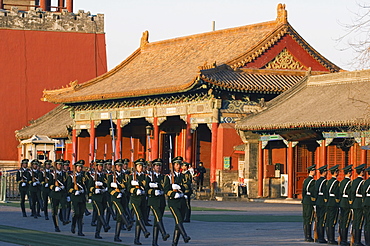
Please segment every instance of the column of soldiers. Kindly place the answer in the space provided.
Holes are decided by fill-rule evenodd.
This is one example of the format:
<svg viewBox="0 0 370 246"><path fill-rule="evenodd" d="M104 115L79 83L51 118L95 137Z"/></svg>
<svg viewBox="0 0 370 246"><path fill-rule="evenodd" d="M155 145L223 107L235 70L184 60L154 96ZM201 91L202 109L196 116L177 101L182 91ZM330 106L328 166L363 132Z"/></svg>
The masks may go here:
<svg viewBox="0 0 370 246"><path fill-rule="evenodd" d="M51 166L52 162L48 160L44 162L44 169L39 168L41 163L37 160L31 161L31 168L28 169L29 160L25 159L21 161L21 167L18 171L17 176L21 198L21 209L23 217L27 217L25 206L25 195L29 198L32 217L36 218L40 217L40 210L44 211L45 219L48 219L48 203L49 197L51 202L51 213L55 232L61 232L59 221L64 225L71 223L71 232L80 236L84 236L83 229L83 217L89 214L85 203L92 203L96 219L95 239L102 239L101 232L102 227L106 233L111 229L109 222L111 217L116 221L114 241L121 242L120 235L121 229L130 231L136 221L135 227L134 245L141 245L140 238L141 232L147 239L151 233L147 230L149 209L153 212L154 221L152 235L152 246L158 246L158 238L159 234L165 242L170 236L166 231L162 218L165 210L167 195L169 208L174 218L175 222L172 245L178 245L180 234L186 244L190 239L186 232L182 222L190 221L191 174L187 170L187 163L183 163L183 157L177 157L172 160L171 174L167 175L162 174L162 166L163 162L160 158L153 160L150 171L144 172L145 159L141 158L134 162L134 167L132 173L128 169L129 159L109 160L96 160L87 172L83 170L85 162L80 160L73 164L73 171L69 170L70 163L61 159L55 160L53 169ZM70 214L71 208L73 212L72 221L70 221Z"/></svg>
<svg viewBox="0 0 370 246"><path fill-rule="evenodd" d="M337 178L340 172L338 164L328 169L327 165L321 167L316 169L316 164L307 168L309 176L304 180L302 194L303 218L303 228L306 242L312 242L325 243L335 245L341 245L364 246L361 241L362 229L364 225L365 245L370 245L370 167L367 169L365 163L354 168L357 175L356 179L351 180L353 169L353 165L349 165L342 169L345 178L340 182ZM320 178L316 181L314 177L317 169L320 174ZM336 223L339 223L337 241L335 235ZM327 174L329 170L331 174L331 179L327 180ZM350 225L351 242L348 241L348 236ZM365 182L364 178L366 172L369 177ZM314 232L314 238L312 238L312 228ZM311 227L314 223L314 228ZM327 241L325 237L326 232Z"/></svg>

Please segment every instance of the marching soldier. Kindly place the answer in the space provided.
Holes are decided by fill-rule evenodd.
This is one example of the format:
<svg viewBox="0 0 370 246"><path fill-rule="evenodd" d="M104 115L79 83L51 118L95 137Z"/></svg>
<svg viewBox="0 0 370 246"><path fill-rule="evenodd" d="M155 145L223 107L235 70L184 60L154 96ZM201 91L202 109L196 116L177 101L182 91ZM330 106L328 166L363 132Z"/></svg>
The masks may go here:
<svg viewBox="0 0 370 246"><path fill-rule="evenodd" d="M165 176L161 174L162 159L158 158L158 159L153 160L151 172L149 176L150 180L148 187L148 204L152 210L154 216L153 237L152 246L158 246L158 235L160 230L162 238L165 242L170 236L166 231L164 227L162 218L165 210L166 204L164 193L164 180Z"/></svg>
<svg viewBox="0 0 370 246"><path fill-rule="evenodd" d="M122 171L123 160L120 159L115 161L115 169L112 174L108 176L109 194L110 192L112 204L114 205L116 211L117 219L115 232L114 241L119 242L123 241L119 238L122 224L122 221L126 226L128 231L130 231L132 227L132 221L129 221L126 214L127 210L125 207L127 203L126 202L126 197L123 192L125 192L127 183L126 176Z"/></svg>
<svg viewBox="0 0 370 246"><path fill-rule="evenodd" d="M39 178L41 183L41 191L43 204L43 208L45 219L45 220L49 220L48 213L48 202L50 194L49 181L51 174L50 168L52 161L50 160L46 160L44 163L44 169L40 174Z"/></svg>
<svg viewBox="0 0 370 246"><path fill-rule="evenodd" d="M55 161L55 169L49 179L50 195L51 199L52 211L52 217L56 233L60 231L58 220L58 212L59 204L61 207L61 212L63 220L62 221L64 226L67 219L66 218L67 214L66 207L67 199L66 201L67 193L67 173L63 171L62 166L63 168L63 159L59 159Z"/></svg>
<svg viewBox="0 0 370 246"><path fill-rule="evenodd" d="M363 201L363 205L364 219L366 222L364 228L365 243L366 245L370 245L370 166L368 169L367 167L364 171L368 173L368 178L364 183L362 187Z"/></svg>
<svg viewBox="0 0 370 246"><path fill-rule="evenodd" d="M182 172L184 176L184 183L186 183L187 184L189 188L186 190L184 192L186 203L186 211L184 219L183 223L184 222L190 222L191 212L191 206L190 201L191 203L192 187L192 182L193 178L192 175L188 169L190 164L186 162L183 162L182 167Z"/></svg>
<svg viewBox="0 0 370 246"><path fill-rule="evenodd" d="M39 217L41 217L40 212L40 205L41 195L39 187L41 183L40 184L39 177L39 172L38 167L39 163L36 159L31 162L31 170L27 173L27 177L29 185L29 192L32 205L31 207L32 211L32 216L36 219Z"/></svg>
<svg viewBox="0 0 370 246"><path fill-rule="evenodd" d="M29 186L29 181L27 175L29 172L28 166L29 160L27 159L23 159L21 162L21 167L18 171L17 173L16 180L18 182L18 186L20 194L21 201L20 202L21 209L23 216L23 217L27 217L27 215L25 209L25 196L27 195L30 201L28 190L29 190L28 184ZM31 208L33 207L31 206L30 206Z"/></svg>
<svg viewBox="0 0 370 246"><path fill-rule="evenodd" d="M60 207L59 218L63 223L63 225L65 225L71 222L70 220L71 206L71 199L70 195L67 190L65 209L65 212L62 211L62 207L61 209ZM73 172L70 170L69 165L70 167L70 162L71 161L67 160L60 159L58 160L63 162L62 166L62 170L66 177L69 177Z"/></svg>
<svg viewBox="0 0 370 246"><path fill-rule="evenodd" d="M130 192L131 196L130 198L133 209L136 216L135 236L134 243L136 245L141 245L141 242L139 240L141 231L143 231L145 238L148 238L150 234L147 230L145 226L145 221L144 216L146 216L146 195L145 188L148 183L147 177L143 171L143 166L145 161L142 157L134 162L135 167L136 167L132 174L129 178L128 183L128 188Z"/></svg>
<svg viewBox="0 0 370 246"><path fill-rule="evenodd" d="M106 218L106 222L109 226L110 219L111 215L115 221L116 219L116 215L113 210L111 198L111 197L108 192L106 195L107 197L107 205ZM107 181L111 175L112 176L113 173L112 168L112 159L109 159L105 161L106 170L105 171L107 177Z"/></svg>
<svg viewBox="0 0 370 246"><path fill-rule="evenodd" d="M306 243L307 242L313 242L314 240L311 235L312 227L312 223L314 215L314 207L316 198L315 197L315 183L314 176L316 172L316 168L315 170L316 165L313 165L307 168L309 176L305 179L303 183L302 194L303 218L303 226L305 238Z"/></svg>
<svg viewBox="0 0 370 246"><path fill-rule="evenodd" d="M96 160L96 169L93 178L90 182L89 189L92 194L92 198L93 204L97 212L97 224L95 234L95 239L103 239L100 235L101 228L104 227L104 232L108 232L111 227L107 223L104 217L104 213L107 206L107 194L108 196L107 177L103 171L104 161L102 160Z"/></svg>
<svg viewBox="0 0 370 246"><path fill-rule="evenodd" d="M324 230L325 226L326 204L325 196L326 190L326 185L327 179L326 181L327 173L327 165L318 168L320 174L320 178L315 182L315 189L316 205L317 227L318 242L321 243L328 243L325 239Z"/></svg>
<svg viewBox="0 0 370 246"><path fill-rule="evenodd" d="M125 200L126 204L124 207L125 209L126 207L126 212L129 220L133 222L135 221L133 217L133 213L131 212L129 207L130 199L131 194L130 193L129 189L125 189L123 194L124 194L126 198ZM128 166L129 162L130 162L128 158L126 158L122 160L123 162L122 168L122 172L125 176L125 180L128 180L131 173L129 169L128 171Z"/></svg>
<svg viewBox="0 0 370 246"><path fill-rule="evenodd" d="M82 231L83 227L83 217L86 207L86 198L85 194L87 190L85 184L86 178L82 170L84 164L84 160L80 160L74 164L75 170L72 175L69 176L67 180L67 189L70 195L74 214L73 215L72 220L71 231L73 234L75 233L76 223L78 228L78 236L85 236Z"/></svg>
<svg viewBox="0 0 370 246"><path fill-rule="evenodd" d="M366 245L370 245L370 166L368 169L367 167L364 171L368 173L368 178L364 183L362 187L363 201L363 205L364 219L366 222L364 228L365 243Z"/></svg>
<svg viewBox="0 0 370 246"><path fill-rule="evenodd" d="M340 182L339 191L341 197L339 207L340 205L339 233L340 237L340 245L345 246L349 246L348 239L348 230L351 218L350 202L349 198L351 187L352 165L350 165L342 169L344 172L345 178Z"/></svg>
<svg viewBox="0 0 370 246"><path fill-rule="evenodd" d="M335 165L329 169L332 175L331 179L327 181L327 191L325 195L326 195L327 203L326 201L327 208L326 225L328 241L328 244L337 245L338 245L338 243L335 239L335 228L337 221L339 209L340 196L339 189L339 182L337 179L337 177L339 173L339 168L338 170L339 165Z"/></svg>
<svg viewBox="0 0 370 246"><path fill-rule="evenodd" d="M354 238L354 242L353 246L364 246L361 242L361 238L363 219L363 201L362 188L364 181L364 170L366 166L365 164L361 164L355 168L356 172L358 176L354 181L353 179L352 184L350 192L350 203L352 203L353 215L352 231L352 235Z"/></svg>
<svg viewBox="0 0 370 246"><path fill-rule="evenodd" d="M183 219L185 215L186 211L186 204L184 196L184 191L190 188L188 186L184 181L184 177L180 170L181 165L183 161L183 157L179 156L172 159L172 165L173 165L171 174L165 179L164 190L168 198L168 205L171 212L175 220L175 226L172 245L176 246L179 240L180 234L182 235L185 243L189 242L191 238L187 234L183 226Z"/></svg>

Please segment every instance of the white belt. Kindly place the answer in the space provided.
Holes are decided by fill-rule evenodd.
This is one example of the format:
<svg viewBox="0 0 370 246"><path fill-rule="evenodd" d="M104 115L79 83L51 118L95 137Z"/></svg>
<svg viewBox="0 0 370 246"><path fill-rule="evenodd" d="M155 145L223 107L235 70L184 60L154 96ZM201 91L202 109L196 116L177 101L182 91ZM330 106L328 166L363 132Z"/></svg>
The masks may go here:
<svg viewBox="0 0 370 246"><path fill-rule="evenodd" d="M335 194L329 194L330 197L335 197Z"/></svg>
<svg viewBox="0 0 370 246"><path fill-rule="evenodd" d="M319 196L323 196L323 193L321 192L318 193Z"/></svg>
<svg viewBox="0 0 370 246"><path fill-rule="evenodd" d="M368 193L365 195L368 197L370 197L370 194Z"/></svg>
<svg viewBox="0 0 370 246"><path fill-rule="evenodd" d="M362 197L362 195L360 194L356 194L356 197Z"/></svg>
<svg viewBox="0 0 370 246"><path fill-rule="evenodd" d="M347 198L348 198L348 195L344 194L343 195L342 197Z"/></svg>
<svg viewBox="0 0 370 246"><path fill-rule="evenodd" d="M307 192L306 195L311 195L311 193L309 192Z"/></svg>

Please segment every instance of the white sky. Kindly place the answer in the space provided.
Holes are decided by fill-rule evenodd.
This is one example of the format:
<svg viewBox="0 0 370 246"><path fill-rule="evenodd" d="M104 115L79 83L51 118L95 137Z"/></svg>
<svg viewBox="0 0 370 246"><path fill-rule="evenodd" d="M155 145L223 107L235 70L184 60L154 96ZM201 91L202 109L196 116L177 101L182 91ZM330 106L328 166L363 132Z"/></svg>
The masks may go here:
<svg viewBox="0 0 370 246"><path fill-rule="evenodd" d="M354 70L349 64L354 55L351 51L340 51L340 47L345 47L345 43L339 44L336 39L346 33L344 28L340 23L349 24L354 16L351 12L355 12L359 9L356 0L287 0L283 1L269 0L74 0L74 12L81 10L89 11L93 14L101 13L105 14L105 26L108 62L108 68L112 69L139 47L141 35L145 30L149 30L149 42L156 41L211 31L212 21L216 21L216 29L223 29L273 20L276 18L276 7L279 2L285 3L288 14L288 21L307 42L325 57L343 69Z"/></svg>

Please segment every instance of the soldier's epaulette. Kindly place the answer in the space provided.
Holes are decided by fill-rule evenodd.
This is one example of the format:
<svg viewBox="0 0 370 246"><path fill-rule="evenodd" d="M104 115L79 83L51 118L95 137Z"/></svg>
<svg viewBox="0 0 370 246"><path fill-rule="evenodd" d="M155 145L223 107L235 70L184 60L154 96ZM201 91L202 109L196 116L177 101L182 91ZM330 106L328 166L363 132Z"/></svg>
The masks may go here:
<svg viewBox="0 0 370 246"><path fill-rule="evenodd" d="M316 201L316 198L312 197L311 196L311 201Z"/></svg>
<svg viewBox="0 0 370 246"><path fill-rule="evenodd" d="M112 195L113 195L117 192L114 190L113 190L109 193Z"/></svg>

